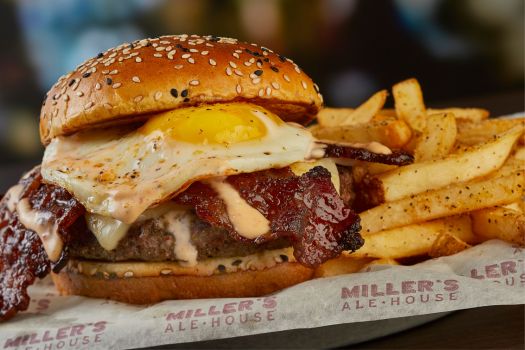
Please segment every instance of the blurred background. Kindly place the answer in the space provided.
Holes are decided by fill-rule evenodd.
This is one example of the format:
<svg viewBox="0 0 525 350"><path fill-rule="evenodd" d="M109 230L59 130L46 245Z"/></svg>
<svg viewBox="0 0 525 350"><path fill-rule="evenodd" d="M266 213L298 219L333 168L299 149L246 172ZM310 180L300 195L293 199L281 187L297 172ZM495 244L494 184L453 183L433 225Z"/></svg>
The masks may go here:
<svg viewBox="0 0 525 350"><path fill-rule="evenodd" d="M422 85L427 104L431 106L471 106L495 109L497 113L509 113L524 110L524 0L518 0L259 0L41 0L0 0L0 150L0 193L6 189L7 182L16 180L22 170L39 162L43 150L38 138L38 121L41 102L45 93L59 76L71 70L83 61L113 46L140 38L179 33L210 34L233 37L267 46L296 61L318 84L328 106L354 106L362 102L374 92L409 77L416 77Z"/></svg>

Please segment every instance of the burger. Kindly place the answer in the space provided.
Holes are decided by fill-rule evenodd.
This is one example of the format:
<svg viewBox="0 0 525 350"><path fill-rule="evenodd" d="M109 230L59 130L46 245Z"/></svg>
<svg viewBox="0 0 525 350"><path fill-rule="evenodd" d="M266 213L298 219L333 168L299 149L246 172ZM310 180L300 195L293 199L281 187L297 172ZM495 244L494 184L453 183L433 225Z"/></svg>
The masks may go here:
<svg viewBox="0 0 525 350"><path fill-rule="evenodd" d="M40 137L46 148L41 165L30 171L0 201L0 319L6 319L29 306L27 287L50 273L60 294L107 298L134 304L152 303L168 299L261 296L313 278L314 268L346 251L357 250L363 243L358 216L351 208L351 182L347 166L351 159L397 164L411 162L411 156L379 145L332 144L315 139L304 126L313 119L323 104L317 85L292 61L264 47L215 36L175 35L126 43L93 57L59 80L46 95L40 115Z"/></svg>

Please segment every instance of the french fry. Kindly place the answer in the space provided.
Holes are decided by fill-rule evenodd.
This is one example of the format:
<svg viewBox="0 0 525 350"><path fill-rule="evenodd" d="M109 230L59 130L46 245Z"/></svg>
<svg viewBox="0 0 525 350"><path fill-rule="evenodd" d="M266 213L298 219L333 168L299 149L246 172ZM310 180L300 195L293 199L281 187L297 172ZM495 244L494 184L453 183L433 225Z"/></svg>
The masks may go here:
<svg viewBox="0 0 525 350"><path fill-rule="evenodd" d="M454 184L437 190L428 191L392 202L385 203L360 213L362 230L364 234L372 233L434 219L463 213L484 208L501 205L517 201L522 196L525 178L523 171L519 171L507 176L495 177L475 182Z"/></svg>
<svg viewBox="0 0 525 350"><path fill-rule="evenodd" d="M383 90L378 92L357 108L347 115L340 125L342 126L347 125L354 125L366 123L370 121L382 108L385 104L388 93L386 90Z"/></svg>
<svg viewBox="0 0 525 350"><path fill-rule="evenodd" d="M506 119L492 119L483 121L478 123L466 122L458 122L457 125L458 131L457 140L460 144L467 145L475 145L493 139L497 135L502 133L517 126L521 127L522 135L519 142L523 145L525 129L525 117L520 118Z"/></svg>
<svg viewBox="0 0 525 350"><path fill-rule="evenodd" d="M395 170L378 175L370 179L366 179L363 188L368 188L370 203L375 205L380 203L398 200L424 191L437 189L453 183L464 182L486 175L500 168L508 157L514 144L521 133L520 127L515 127L493 141L473 148L466 152L452 155L440 160L422 162L400 167Z"/></svg>
<svg viewBox="0 0 525 350"><path fill-rule="evenodd" d="M314 278L323 277L327 277L358 272L370 263L374 259L370 258L356 258L352 256L341 255L337 258L329 260L317 267L314 272Z"/></svg>
<svg viewBox="0 0 525 350"><path fill-rule="evenodd" d="M434 242L428 254L430 257L435 258L439 257L452 255L460 252L472 246L453 235L446 232L442 232L437 238Z"/></svg>
<svg viewBox="0 0 525 350"><path fill-rule="evenodd" d="M366 124L352 125L336 127L326 127L310 128L311 132L316 138L334 141L347 142L354 143L352 142L364 143L374 141L379 142L391 148L400 148L410 140L412 133L409 127L404 121L391 118L378 122L373 121Z"/></svg>
<svg viewBox="0 0 525 350"><path fill-rule="evenodd" d="M372 261L361 268L359 272L367 272L371 271L373 266L376 265L400 265L400 263L393 259L387 258L380 258L378 259L372 260Z"/></svg>
<svg viewBox="0 0 525 350"><path fill-rule="evenodd" d="M420 85L416 79L408 79L393 86L393 94L395 102L395 109L399 118L405 120L414 131L423 132L426 124L426 110Z"/></svg>
<svg viewBox="0 0 525 350"><path fill-rule="evenodd" d="M511 209L501 207L497 208L489 208L472 212L470 215L472 220L472 227L474 232L482 241L497 238L509 242L521 245L525 245L525 213Z"/></svg>
<svg viewBox="0 0 525 350"><path fill-rule="evenodd" d="M525 147L519 147L516 151L513 156L513 158L523 161L525 161Z"/></svg>
<svg viewBox="0 0 525 350"><path fill-rule="evenodd" d="M414 154L416 161L422 161L442 158L449 154L453 148L456 140L457 131L456 126L456 119L453 113L445 113L441 114L428 115L426 126L418 141Z"/></svg>
<svg viewBox="0 0 525 350"><path fill-rule="evenodd" d="M395 259L422 255L428 254L439 235L443 232L456 237L464 241L474 242L475 237L472 233L470 219L468 216L459 216L400 227L369 234L363 232L365 243L362 247L352 254L355 258L365 258L369 257L380 258Z"/></svg>
<svg viewBox="0 0 525 350"><path fill-rule="evenodd" d="M449 108L437 109L427 108L427 115L435 114L450 113L454 114L455 118L459 121L468 121L477 123L488 118L490 114L488 110L483 109L479 108Z"/></svg>
<svg viewBox="0 0 525 350"><path fill-rule="evenodd" d="M321 109L317 115L317 119L318 123L321 127L339 127L342 123L354 110L353 108L330 108L326 107Z"/></svg>

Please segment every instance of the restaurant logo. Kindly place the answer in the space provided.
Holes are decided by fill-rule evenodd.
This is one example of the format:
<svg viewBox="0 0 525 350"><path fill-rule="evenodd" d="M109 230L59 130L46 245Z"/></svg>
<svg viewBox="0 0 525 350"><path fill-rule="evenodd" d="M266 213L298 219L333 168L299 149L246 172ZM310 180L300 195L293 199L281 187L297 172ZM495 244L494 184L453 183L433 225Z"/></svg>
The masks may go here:
<svg viewBox="0 0 525 350"><path fill-rule="evenodd" d="M460 288L459 281L451 279L445 280L407 280L394 283L390 282L382 284L364 284L341 288L341 293L340 297L343 302L340 311L344 312L352 310L367 309L381 307L397 307L405 305L418 304L423 304L433 302L451 301L458 300L459 288Z"/></svg>
<svg viewBox="0 0 525 350"><path fill-rule="evenodd" d="M199 329L207 327L216 328L234 327L241 324L265 322L270 322L275 320L275 313L277 306L277 299L274 295L269 297L248 299L239 301L215 304L203 308L187 309L182 309L167 313L165 318L166 324L164 331L165 334Z"/></svg>
<svg viewBox="0 0 525 350"><path fill-rule="evenodd" d="M476 279L483 280L487 280L492 282L509 286L518 286L522 287L525 286L525 268L523 259L519 259L515 260L511 260L503 261L497 264L492 264L477 268L470 269L470 277Z"/></svg>
<svg viewBox="0 0 525 350"><path fill-rule="evenodd" d="M103 336L106 329L107 321L98 321L93 323L71 325L51 330L44 330L40 331L8 338L4 342L3 349L15 349L22 348L25 350L55 350L68 349L89 348L94 345L103 341Z"/></svg>

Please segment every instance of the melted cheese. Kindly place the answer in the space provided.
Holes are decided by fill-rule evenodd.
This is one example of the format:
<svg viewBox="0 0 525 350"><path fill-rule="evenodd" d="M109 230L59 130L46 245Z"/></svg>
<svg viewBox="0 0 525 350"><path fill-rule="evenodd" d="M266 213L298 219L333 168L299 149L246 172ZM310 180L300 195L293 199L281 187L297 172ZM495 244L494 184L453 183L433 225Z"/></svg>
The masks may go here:
<svg viewBox="0 0 525 350"><path fill-rule="evenodd" d="M340 180L339 175L336 164L334 160L330 158L324 158L316 161L304 162L298 162L291 165L290 168L295 175L300 176L317 166L322 166L330 172L331 176L331 180L338 194L340 193Z"/></svg>
<svg viewBox="0 0 525 350"><path fill-rule="evenodd" d="M197 257L198 253L196 248L191 244L190 219L188 215L188 211L174 210L166 213L162 218L165 225L166 230L173 234L175 241L174 250L176 258L177 258L182 266L195 266L197 263Z"/></svg>
<svg viewBox="0 0 525 350"><path fill-rule="evenodd" d="M256 209L249 205L231 185L222 179L213 179L206 182L216 191L220 198L224 201L229 218L236 232L243 237L250 239L254 239L270 231L270 225L268 220Z"/></svg>
<svg viewBox="0 0 525 350"><path fill-rule="evenodd" d="M6 203L7 207L9 211L14 212L16 209L17 204L19 201L20 195L23 189L23 187L21 184L17 184L9 189L5 196L7 202Z"/></svg>
<svg viewBox="0 0 525 350"><path fill-rule="evenodd" d="M42 241L44 248L50 260L54 262L58 261L62 252L63 242L57 232L58 228L57 224L51 220L49 213L37 211L32 209L28 199L24 198L17 203L17 210L20 222L28 229L36 232Z"/></svg>
<svg viewBox="0 0 525 350"><path fill-rule="evenodd" d="M94 235L102 248L109 251L115 249L120 241L127 234L130 225L118 220L108 217L96 214L87 213L85 216L87 225L89 229Z"/></svg>

